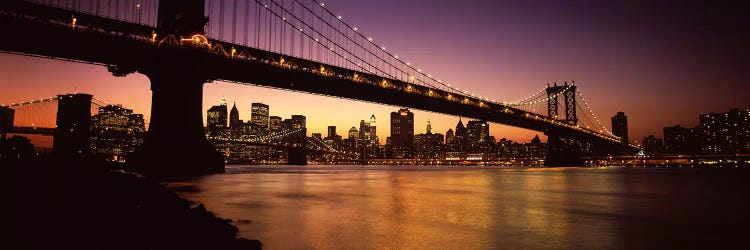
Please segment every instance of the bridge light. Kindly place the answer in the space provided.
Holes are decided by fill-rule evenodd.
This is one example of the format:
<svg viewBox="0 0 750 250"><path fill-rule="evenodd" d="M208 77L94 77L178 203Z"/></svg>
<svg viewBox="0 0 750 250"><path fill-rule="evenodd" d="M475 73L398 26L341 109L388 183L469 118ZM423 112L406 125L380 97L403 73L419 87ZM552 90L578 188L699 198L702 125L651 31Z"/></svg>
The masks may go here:
<svg viewBox="0 0 750 250"><path fill-rule="evenodd" d="M157 35L156 33L152 31L151 38L152 43L155 43Z"/></svg>
<svg viewBox="0 0 750 250"><path fill-rule="evenodd" d="M356 31L358 30L357 27L353 27L353 30Z"/></svg>
<svg viewBox="0 0 750 250"><path fill-rule="evenodd" d="M373 41L373 38L372 37L368 37L367 40L371 42Z"/></svg>
<svg viewBox="0 0 750 250"><path fill-rule="evenodd" d="M75 28L76 27L77 19L78 18L72 17L72 28Z"/></svg>
<svg viewBox="0 0 750 250"><path fill-rule="evenodd" d="M341 17L340 15L336 17L340 20L342 19L342 16Z"/></svg>
<svg viewBox="0 0 750 250"><path fill-rule="evenodd" d="M321 7L324 7L325 5L322 1L320 4Z"/></svg>

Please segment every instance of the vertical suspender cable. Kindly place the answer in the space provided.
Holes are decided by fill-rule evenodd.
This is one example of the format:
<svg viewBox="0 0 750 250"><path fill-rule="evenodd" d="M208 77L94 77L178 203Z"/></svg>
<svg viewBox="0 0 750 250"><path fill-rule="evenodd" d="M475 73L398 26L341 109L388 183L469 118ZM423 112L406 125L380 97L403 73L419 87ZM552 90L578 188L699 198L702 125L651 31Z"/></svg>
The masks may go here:
<svg viewBox="0 0 750 250"><path fill-rule="evenodd" d="M233 19L232 24L232 37L231 39L232 43L235 43L236 34L236 30L237 12L238 7L237 4L237 0L234 0L232 8L233 9L232 16Z"/></svg>
<svg viewBox="0 0 750 250"><path fill-rule="evenodd" d="M219 28L218 38L222 40L224 39L223 34L224 26L224 11L225 7L224 2L226 0L218 0L220 1L220 5Z"/></svg>
<svg viewBox="0 0 750 250"><path fill-rule="evenodd" d="M250 11L249 7L250 3L249 0L248 0L244 2L245 6L244 17L244 25L245 31L244 35L245 35L243 43L245 46L249 46L249 31L250 33L249 25L250 25L249 21Z"/></svg>
<svg viewBox="0 0 750 250"><path fill-rule="evenodd" d="M205 0L208 6L208 12L207 16L208 16L210 20L212 15L213 15L212 11L213 7L213 0ZM213 22L209 22L206 31L206 35L210 37L211 36L212 26Z"/></svg>

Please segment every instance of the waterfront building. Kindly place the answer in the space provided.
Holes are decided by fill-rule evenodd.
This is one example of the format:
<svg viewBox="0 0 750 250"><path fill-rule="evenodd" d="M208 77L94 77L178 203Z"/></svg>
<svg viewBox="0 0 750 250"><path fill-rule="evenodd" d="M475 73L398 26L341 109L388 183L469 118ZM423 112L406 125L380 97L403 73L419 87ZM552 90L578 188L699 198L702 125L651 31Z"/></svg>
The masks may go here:
<svg viewBox="0 0 750 250"><path fill-rule="evenodd" d="M261 103L251 103L251 117L250 121L252 124L252 130L254 134L261 135L269 133L269 105Z"/></svg>
<svg viewBox="0 0 750 250"><path fill-rule="evenodd" d="M612 128L612 134L621 138L621 142L623 145L627 145L629 141L628 140L628 133L627 116L623 113L625 112L618 112L616 115L611 118Z"/></svg>

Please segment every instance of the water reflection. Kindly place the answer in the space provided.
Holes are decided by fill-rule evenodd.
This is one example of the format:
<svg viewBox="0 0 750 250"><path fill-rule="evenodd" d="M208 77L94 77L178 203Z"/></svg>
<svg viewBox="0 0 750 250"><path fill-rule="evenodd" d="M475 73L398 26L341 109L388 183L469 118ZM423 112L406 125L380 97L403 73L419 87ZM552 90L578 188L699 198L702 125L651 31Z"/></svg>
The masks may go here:
<svg viewBox="0 0 750 250"><path fill-rule="evenodd" d="M687 173L663 173L646 170L573 168L541 169L501 169L497 168L465 169L450 168L326 167L311 168L230 166L225 174L170 181L169 186L181 190L198 190L194 192L181 192L186 198L201 202L220 216L233 219L243 237L260 239L267 249L334 248L430 248L453 249L522 248L642 248L650 246L672 246L663 239L677 240L689 230L681 227L697 218L703 223L731 223L747 226L747 214L738 221L722 220L714 221L714 213L705 205L686 210L682 207L693 204L695 200L708 199L712 184L704 184L705 174ZM737 183L727 185L735 190L734 195L744 194L748 186L737 178ZM738 214L748 207L746 202L724 203ZM716 177L710 180L722 183L727 178ZM657 236L652 236L652 228L658 229ZM711 243L710 239L697 243ZM671 213L681 207L681 212Z"/></svg>

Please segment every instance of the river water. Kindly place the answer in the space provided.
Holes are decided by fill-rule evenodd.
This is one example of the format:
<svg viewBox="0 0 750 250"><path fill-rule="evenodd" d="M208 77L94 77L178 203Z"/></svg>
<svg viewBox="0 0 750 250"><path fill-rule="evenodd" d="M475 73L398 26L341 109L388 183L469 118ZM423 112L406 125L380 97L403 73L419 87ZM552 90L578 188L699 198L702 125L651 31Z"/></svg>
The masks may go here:
<svg viewBox="0 0 750 250"><path fill-rule="evenodd" d="M169 180L166 184L185 198L202 203L219 216L232 219L242 237L260 240L266 249L518 249L672 249L728 247L743 240L750 225L750 169L655 169L610 167L606 168L543 168L336 166L329 167L243 166L228 166L225 174Z"/></svg>

